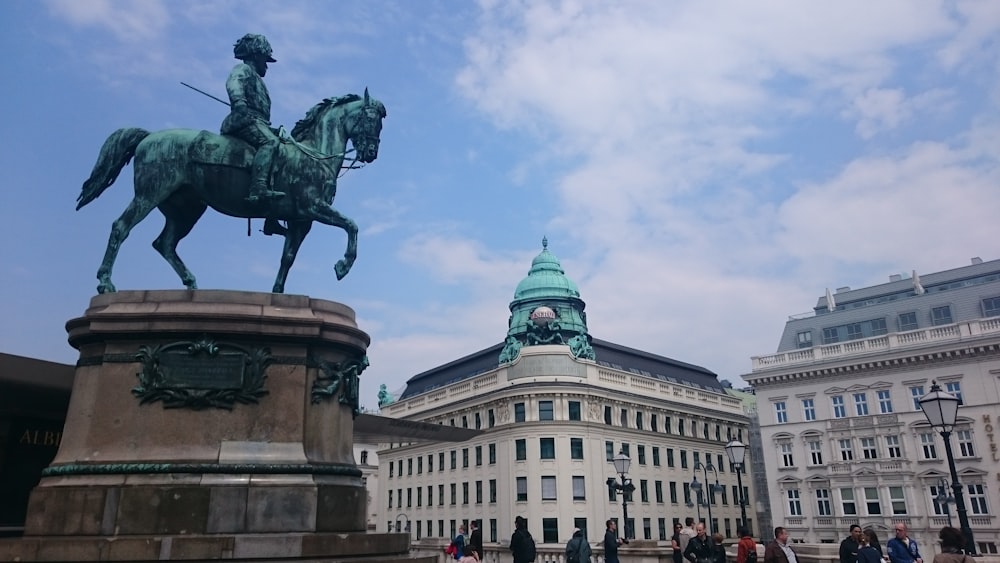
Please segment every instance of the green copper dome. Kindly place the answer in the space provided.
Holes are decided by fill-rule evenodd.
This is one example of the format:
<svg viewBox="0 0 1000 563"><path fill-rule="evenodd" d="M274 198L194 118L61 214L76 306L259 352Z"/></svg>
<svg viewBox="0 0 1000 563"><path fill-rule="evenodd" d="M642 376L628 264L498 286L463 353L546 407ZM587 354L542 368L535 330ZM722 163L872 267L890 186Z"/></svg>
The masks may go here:
<svg viewBox="0 0 1000 563"><path fill-rule="evenodd" d="M579 291L575 283L566 276L557 257L549 252L547 238L543 238L543 251L533 259L531 268L527 276L518 285L514 293L514 300L552 297L557 298L572 297L579 298Z"/></svg>

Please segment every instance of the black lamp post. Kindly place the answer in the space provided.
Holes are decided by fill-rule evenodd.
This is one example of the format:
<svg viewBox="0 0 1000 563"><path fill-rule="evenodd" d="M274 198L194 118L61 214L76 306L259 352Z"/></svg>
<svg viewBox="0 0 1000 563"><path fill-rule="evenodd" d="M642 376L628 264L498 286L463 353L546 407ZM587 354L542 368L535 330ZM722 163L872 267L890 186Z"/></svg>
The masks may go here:
<svg viewBox="0 0 1000 563"><path fill-rule="evenodd" d="M943 507L946 516L948 520L948 526L952 528L952 521L949 503L954 503L955 499L952 495L948 495L946 491L949 486L948 480L942 477L938 479L937 489L938 493L935 499L938 504Z"/></svg>
<svg viewBox="0 0 1000 563"><path fill-rule="evenodd" d="M728 456L735 470L738 484L738 501L741 513L741 526L747 530L746 503L741 478L741 473L744 468L744 463L747 446L738 440L734 439L729 442L725 447Z"/></svg>
<svg viewBox="0 0 1000 563"><path fill-rule="evenodd" d="M715 485L708 485L708 490L705 491L705 504L708 514L708 526L710 535L715 533L711 511L712 493L720 490L721 486L718 482L718 473L711 463L703 464L700 462L696 462L693 468L695 474L690 485L690 489L695 491L699 497L702 491L702 484L697 481L696 470L702 469L706 485L708 482L708 472L711 471L715 474Z"/></svg>
<svg viewBox="0 0 1000 563"><path fill-rule="evenodd" d="M932 381L931 391L919 400L920 406L932 428L938 431L943 439L951 476L951 483L961 530L965 540L965 552L969 555L976 555L976 546L968 518L963 495L962 486L959 482L953 453L950 442L950 437L957 418L959 399L955 396L942 390L936 381Z"/></svg>
<svg viewBox="0 0 1000 563"><path fill-rule="evenodd" d="M622 532L625 539L629 539L629 530L627 510L627 502L628 498L635 489L631 481L625 477L630 468L631 462L630 457L621 450L619 453L612 461L615 471L619 474L621 483L617 483L614 477L607 478L607 483L609 490L616 490L621 491L622 495L623 519L623 525Z"/></svg>

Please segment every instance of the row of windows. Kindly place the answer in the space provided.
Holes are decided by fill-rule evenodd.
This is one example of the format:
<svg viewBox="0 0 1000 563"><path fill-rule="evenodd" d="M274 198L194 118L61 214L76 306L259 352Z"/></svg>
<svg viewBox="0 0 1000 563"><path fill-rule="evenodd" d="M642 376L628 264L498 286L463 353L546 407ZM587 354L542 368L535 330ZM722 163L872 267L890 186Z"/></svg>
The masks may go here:
<svg viewBox="0 0 1000 563"><path fill-rule="evenodd" d="M848 462L859 460L904 459L904 452L899 435L888 435L879 437L839 438L830 442L835 455L833 461ZM939 435L934 431L918 432L920 460L940 460L936 444ZM954 431L959 445L957 457L968 458L977 457L972 430L963 429ZM825 449L823 439L811 439L806 441L806 465L811 466L823 466ZM789 439L778 442L780 468L797 468L793 445Z"/></svg>
<svg viewBox="0 0 1000 563"><path fill-rule="evenodd" d="M409 508L435 505L440 506L447 504L452 506L476 504L480 505L484 503L484 481L478 480L473 482L453 483L393 489L387 490L387 509L394 509ZM664 482L660 480L652 481L652 498L650 494L650 480L641 479L638 486L639 500L643 503L652 503L665 504ZM666 489L670 504L679 504L678 491L682 492L685 505L692 500L689 483L685 482L668 481ZM540 476L539 500L552 501L558 500L557 476ZM574 501L586 501L586 482L584 476L571 476L571 496ZM516 477L515 502L527 502L529 498L528 478L524 476ZM711 491L707 502L724 506L729 506L729 491L723 486L717 491ZM486 480L487 490L487 503L497 503L497 479ZM733 504L738 506L739 488L735 484L731 488ZM618 499L616 489L609 489L609 500L614 502ZM749 487L743 487L743 499L749 499ZM633 501L634 494L630 494L626 500ZM703 500L699 494L699 501Z"/></svg>
<svg viewBox="0 0 1000 563"><path fill-rule="evenodd" d="M406 475L413 475L415 470L417 475L424 474L425 464L427 473L433 473L435 469L435 454L429 454L420 457L406 459ZM391 460L388 464L389 478L393 478L396 474L402 478L404 469L404 459L398 459L394 464ZM471 447L474 457L475 466L483 466L483 445ZM458 450L449 450L447 459L449 463L448 467L452 470L458 469ZM495 443L491 443L487 445L488 464L495 464L497 456ZM468 468L470 464L470 448L461 448L462 468ZM437 452L437 471L445 471L446 452Z"/></svg>
<svg viewBox="0 0 1000 563"><path fill-rule="evenodd" d="M822 343L826 345L851 340L866 338L887 334L887 324L885 318L877 318L869 320L830 327L822 328ZM931 326L937 326L950 324L954 322L950 304L931 308L928 319ZM914 331L920 328L916 312L911 311L898 314L896 321L898 332ZM981 300L982 313L984 317L1000 316L1000 297L990 297ZM797 348L807 348L813 345L812 331L802 331L797 333Z"/></svg>
<svg viewBox="0 0 1000 563"><path fill-rule="evenodd" d="M856 392L845 395L830 395L830 415L823 418L845 418L849 416L867 416L873 414L892 414L895 410L891 389L881 389L875 391L873 395L866 391ZM812 397L800 399L800 421L814 421L818 419L816 400ZM913 385L908 387L908 407L911 403L913 411L921 411L919 401L926 393L924 385ZM776 423L781 424L789 422L789 404L784 400L773 402ZM963 404L963 397L960 381L950 381L945 383L944 387L946 391L956 396L959 400L959 405Z"/></svg>
<svg viewBox="0 0 1000 563"><path fill-rule="evenodd" d="M874 516L889 515L893 516L910 514L904 488L900 486L878 487L842 488L835 490L839 509L837 516L853 516L857 515ZM971 513L977 515L989 515L986 488L982 483L966 484L966 498ZM829 488L814 489L814 499L817 516L834 516L834 501ZM803 499L799 488L785 489L787 516L803 516ZM947 507L944 502L939 502L939 489L936 485L928 488L930 502L935 515L944 515Z"/></svg>

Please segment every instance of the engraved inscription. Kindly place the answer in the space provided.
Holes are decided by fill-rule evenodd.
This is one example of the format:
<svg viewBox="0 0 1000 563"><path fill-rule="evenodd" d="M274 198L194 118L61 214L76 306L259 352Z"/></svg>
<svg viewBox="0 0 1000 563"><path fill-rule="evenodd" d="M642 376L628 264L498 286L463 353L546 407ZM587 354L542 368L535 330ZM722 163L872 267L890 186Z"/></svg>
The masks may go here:
<svg viewBox="0 0 1000 563"><path fill-rule="evenodd" d="M218 389L239 389L243 387L245 362L245 355L231 352L219 353L214 356L193 356L184 352L167 352L160 355L160 366L163 376L162 387L169 388Z"/></svg>

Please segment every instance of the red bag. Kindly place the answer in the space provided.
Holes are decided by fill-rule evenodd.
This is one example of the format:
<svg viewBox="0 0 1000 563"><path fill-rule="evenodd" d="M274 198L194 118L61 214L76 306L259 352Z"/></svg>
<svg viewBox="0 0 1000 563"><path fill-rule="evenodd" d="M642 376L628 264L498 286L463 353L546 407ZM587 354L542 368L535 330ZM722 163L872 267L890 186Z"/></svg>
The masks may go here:
<svg viewBox="0 0 1000 563"><path fill-rule="evenodd" d="M445 549L445 553L452 556L456 555L457 551L457 548L454 542L451 542Z"/></svg>

